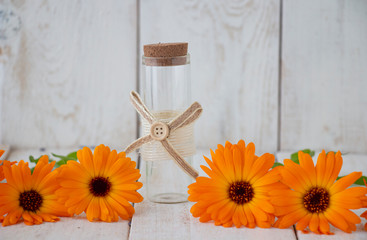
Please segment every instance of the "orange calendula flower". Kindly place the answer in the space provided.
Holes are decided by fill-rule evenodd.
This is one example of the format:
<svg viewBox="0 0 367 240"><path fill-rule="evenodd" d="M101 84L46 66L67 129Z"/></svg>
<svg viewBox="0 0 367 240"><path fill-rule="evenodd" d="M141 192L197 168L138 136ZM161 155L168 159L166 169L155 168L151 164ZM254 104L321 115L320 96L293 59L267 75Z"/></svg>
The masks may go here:
<svg viewBox="0 0 367 240"><path fill-rule="evenodd" d="M60 169L60 173L58 179L62 188L57 191L58 195L65 204L70 214L79 214L85 211L88 221L100 220L109 222L118 221L118 216L126 220L131 218L134 213L134 208L129 202L137 203L142 201L143 197L136 191L142 187L142 183L137 181L141 175L138 169L135 169L136 163L126 156L124 152L117 153L116 150L110 151L110 148L103 145L100 145L95 148L93 155L89 148L85 147L77 152L77 157L80 162L70 161Z"/></svg>
<svg viewBox="0 0 367 240"><path fill-rule="evenodd" d="M66 209L63 205L58 202L54 191L59 188L59 186L56 180L56 172L52 170L56 162L48 163L48 156L44 155L38 162L32 175L28 164L21 160L18 165L11 166L10 161L5 161L3 167L6 183L0 183L0 216L5 217L1 219L3 227L4 226L15 224L22 218L26 225L40 224L44 221L50 222L54 222L59 220L58 216L68 216Z"/></svg>
<svg viewBox="0 0 367 240"><path fill-rule="evenodd" d="M281 185L279 182L280 176L275 170L269 171L273 165L275 160L273 155L268 153L259 157L255 156L255 146L252 142L246 146L244 141L240 140L236 145L226 142L225 147L218 145L218 149L215 152L211 151L212 161L204 156L209 168L205 166L200 166L209 177L200 177L196 178L196 182L190 185L188 190L189 196L188 200L197 203L192 206L191 211L194 217L200 217L199 221L204 222L214 220L215 225L221 225L225 227L230 227L234 225L237 227L245 226L251 228L258 226L264 228L270 228L274 221L274 208L269 199L267 192L273 189L277 189Z"/></svg>
<svg viewBox="0 0 367 240"><path fill-rule="evenodd" d="M299 165L288 159L284 159L284 166L279 171L282 177L281 182L288 186L290 189L274 190L270 191L271 201L276 208L276 214L279 218L274 226L281 228L287 228L297 223L296 229L305 232L307 227L313 232L320 234L331 234L329 224L330 223L337 228L349 233L356 230L356 224L361 222L360 218L348 209L358 209L362 207L362 202L361 198L367 193L367 189L363 187L359 187L347 188L352 184L362 175L361 172L354 172L336 181L335 181L341 169L343 161L339 150L335 155L332 151L326 155L325 151L319 154L316 166L316 168L310 155L299 151Z"/></svg>
<svg viewBox="0 0 367 240"><path fill-rule="evenodd" d="M363 206L365 208L367 208L367 196L365 196L362 198ZM361 214L361 218L362 217L366 219L367 219L367 211L365 211L365 212ZM365 223L364 227L367 232L367 223ZM367 184L365 180L364 179L364 183L367 189Z"/></svg>

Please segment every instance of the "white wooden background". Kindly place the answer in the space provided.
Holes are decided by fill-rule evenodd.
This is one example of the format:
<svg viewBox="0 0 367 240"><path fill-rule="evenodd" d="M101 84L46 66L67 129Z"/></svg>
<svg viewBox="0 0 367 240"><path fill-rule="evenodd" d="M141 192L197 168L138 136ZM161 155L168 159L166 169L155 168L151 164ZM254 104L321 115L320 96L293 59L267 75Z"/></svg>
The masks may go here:
<svg viewBox="0 0 367 240"><path fill-rule="evenodd" d="M0 143L5 143L17 148L52 147L67 147L102 143L122 148L137 137L137 117L129 102L128 92L138 87L139 70L142 45L155 42L187 41L192 58L192 79L193 99L202 103L205 112L196 125L197 146L212 147L227 140L236 141L241 138L255 142L259 152L297 149L305 147L339 149L344 152L367 153L367 43L367 0L259 0L255 1L191 0L90 0L86 1L64 0L0 0L1 9L13 9L21 19L21 31L9 40L0 39L1 54L0 81Z"/></svg>

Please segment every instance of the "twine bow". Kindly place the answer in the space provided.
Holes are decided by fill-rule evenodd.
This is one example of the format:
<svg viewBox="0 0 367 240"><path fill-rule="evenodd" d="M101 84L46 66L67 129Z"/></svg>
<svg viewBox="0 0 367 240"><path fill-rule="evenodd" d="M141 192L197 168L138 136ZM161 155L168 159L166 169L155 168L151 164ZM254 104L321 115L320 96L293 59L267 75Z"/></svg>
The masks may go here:
<svg viewBox="0 0 367 240"><path fill-rule="evenodd" d="M142 117L150 124L150 134L142 137L136 140L128 146L125 150L126 154L127 154L139 148L144 144L153 141L160 141L163 147L167 152L184 171L194 179L198 177L198 173L190 164L186 162L182 156L177 152L169 141L168 137L169 137L171 133L178 129L188 125L192 123L197 120L200 116L202 112L202 107L198 102L194 102L190 107L173 119L168 123L161 122L154 118L153 114L151 113L141 99L138 93L133 90L130 94L130 98L132 103L134 107L140 115Z"/></svg>

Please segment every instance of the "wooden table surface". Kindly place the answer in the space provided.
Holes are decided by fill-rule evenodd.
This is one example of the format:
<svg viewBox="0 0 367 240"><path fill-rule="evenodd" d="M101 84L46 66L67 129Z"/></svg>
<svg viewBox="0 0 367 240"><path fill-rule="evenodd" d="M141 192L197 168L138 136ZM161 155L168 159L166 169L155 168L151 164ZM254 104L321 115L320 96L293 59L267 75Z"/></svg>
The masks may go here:
<svg viewBox="0 0 367 240"><path fill-rule="evenodd" d="M131 221L126 221L120 220L114 223L94 222L89 222L86 218L84 214L70 218L62 218L58 223L45 223L31 227L21 223L6 227L0 227L0 239L38 239L36 240L48 239L135 239L205 239L296 239L367 239L367 233L363 229L363 225L367 221L363 219L361 224L357 224L357 231L350 234L345 233L332 227L330 228L336 234L331 236L311 234L304 234L298 231L296 233L293 228L285 229L279 229L275 228L265 229L258 228L252 229L243 228L238 229L234 227L230 228L218 227L211 223L200 223L197 218L193 218L190 212L190 208L194 204L190 202L178 204L155 204L146 199L141 203L135 204L135 208L136 212ZM344 156L344 163L341 172L341 176L357 170L367 173L367 155L348 154ZM29 155L38 156L42 154L48 154L52 152L60 154L66 154L76 149L46 149L42 151L35 149L30 149L26 150L15 150L10 152L8 159L12 161L24 159L27 160ZM209 149L199 149L194 159L194 165L198 170L200 164L205 164L202 155L209 156ZM289 153L282 152L275 154L280 161L285 158L289 158ZM144 184L145 179L143 174L145 165L143 161L141 165L142 176L141 180ZM365 209L355 211L359 216ZM145 198L145 191L144 187L140 191ZM130 157L137 159L136 154ZM200 176L205 174L200 170Z"/></svg>

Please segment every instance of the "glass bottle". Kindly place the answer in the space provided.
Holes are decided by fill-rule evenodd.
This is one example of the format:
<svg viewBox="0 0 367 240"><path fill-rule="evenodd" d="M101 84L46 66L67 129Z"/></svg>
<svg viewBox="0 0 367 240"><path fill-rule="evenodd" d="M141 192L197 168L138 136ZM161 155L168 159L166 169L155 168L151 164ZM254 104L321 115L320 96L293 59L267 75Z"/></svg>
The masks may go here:
<svg viewBox="0 0 367 240"><path fill-rule="evenodd" d="M190 56L186 53L182 56L171 56L175 54L167 53L167 49L160 49L168 44L155 44L153 45L145 45L151 47L160 53L160 57L152 56L148 56L146 49L144 49L144 55L142 61L142 74L140 94L148 108L157 120L167 123L191 105L190 60ZM184 172L166 152L163 148L160 142L154 141L144 145L141 151L142 158L146 163L146 187L148 199L153 202L162 203L176 203L188 201L187 186L192 183L192 178ZM183 129L178 129L177 132L182 133L179 138L171 135L167 138L175 148L184 158L191 165L194 153L189 149L195 149L193 135L193 123ZM144 136L150 132L150 125L143 120L141 125ZM174 43L168 46L174 48Z"/></svg>

